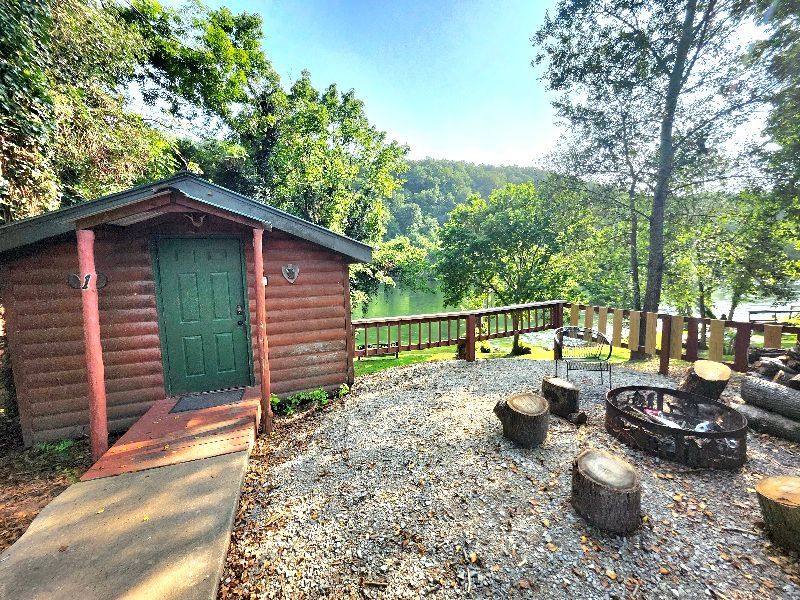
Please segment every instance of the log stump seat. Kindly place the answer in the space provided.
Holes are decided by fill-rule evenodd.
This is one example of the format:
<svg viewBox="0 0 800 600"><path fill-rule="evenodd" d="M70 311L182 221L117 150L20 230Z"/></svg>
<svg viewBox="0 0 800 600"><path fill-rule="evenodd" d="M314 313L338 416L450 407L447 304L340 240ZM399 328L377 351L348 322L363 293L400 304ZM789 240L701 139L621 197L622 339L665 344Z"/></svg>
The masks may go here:
<svg viewBox="0 0 800 600"><path fill-rule="evenodd" d="M572 504L576 511L590 523L602 530L619 535L627 535L639 528L641 521L641 488L639 474L630 463L605 451L597 449L587 449L574 460L572 468Z"/></svg>
<svg viewBox="0 0 800 600"><path fill-rule="evenodd" d="M762 479L756 484L755 488L766 529L774 541L785 548L800 551L800 477L794 476L773 476Z"/></svg>
<svg viewBox="0 0 800 600"><path fill-rule="evenodd" d="M502 400L496 404L494 411L502 424L504 437L525 448L534 448L540 445L546 438L549 424L549 409L547 400L537 394L526 392L514 394L505 400Z"/></svg>

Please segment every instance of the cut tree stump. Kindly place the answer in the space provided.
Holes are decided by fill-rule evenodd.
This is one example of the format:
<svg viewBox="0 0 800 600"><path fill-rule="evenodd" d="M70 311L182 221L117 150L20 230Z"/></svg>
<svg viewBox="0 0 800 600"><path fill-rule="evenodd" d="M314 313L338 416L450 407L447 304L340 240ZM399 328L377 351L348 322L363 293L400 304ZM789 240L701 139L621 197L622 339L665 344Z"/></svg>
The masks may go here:
<svg viewBox="0 0 800 600"><path fill-rule="evenodd" d="M507 400L499 401L493 410L503 425L503 435L524 448L534 448L540 445L546 438L549 424L549 416L548 403L542 396L531 393L520 393L510 396Z"/></svg>
<svg viewBox="0 0 800 600"><path fill-rule="evenodd" d="M800 550L800 477L792 476L774 476L765 478L758 482L755 487L766 529L774 541L787 549Z"/></svg>
<svg viewBox="0 0 800 600"><path fill-rule="evenodd" d="M545 376L542 381L541 388L542 394L548 402L551 413L563 417L568 418L572 414L579 412L579 389L571 381L556 377Z"/></svg>
<svg viewBox="0 0 800 600"><path fill-rule="evenodd" d="M741 396L747 403L761 407L795 420L800 420L800 392L789 387L756 377L747 376L742 380L740 392Z"/></svg>
<svg viewBox="0 0 800 600"><path fill-rule="evenodd" d="M706 360L698 360L687 370L685 375L678 387L679 390L691 393L716 400L718 400L727 385L731 375L731 369L727 366L718 362Z"/></svg>
<svg viewBox="0 0 800 600"><path fill-rule="evenodd" d="M640 478L635 468L628 462L607 452L596 449L587 449L575 459L572 469L572 504L576 511L588 521L602 530L621 535L628 535L640 527L641 493Z"/></svg>
<svg viewBox="0 0 800 600"><path fill-rule="evenodd" d="M747 418L749 428L760 433L764 433L791 441L800 442L800 421L796 421L773 412L748 404L734 405L734 408Z"/></svg>

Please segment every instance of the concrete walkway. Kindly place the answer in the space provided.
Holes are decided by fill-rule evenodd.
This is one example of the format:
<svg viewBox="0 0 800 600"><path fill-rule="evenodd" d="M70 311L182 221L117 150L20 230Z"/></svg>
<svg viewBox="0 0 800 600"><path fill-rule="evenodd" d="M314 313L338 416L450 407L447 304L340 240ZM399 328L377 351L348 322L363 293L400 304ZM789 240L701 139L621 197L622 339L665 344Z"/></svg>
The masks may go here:
<svg viewBox="0 0 800 600"><path fill-rule="evenodd" d="M158 402L84 477L52 501L34 520L24 535L0 556L0 599L43 600L74 598L80 600L143 599L214 599L224 564L248 458L259 423L259 404L246 397L242 403L172 415L168 412L175 400Z"/></svg>

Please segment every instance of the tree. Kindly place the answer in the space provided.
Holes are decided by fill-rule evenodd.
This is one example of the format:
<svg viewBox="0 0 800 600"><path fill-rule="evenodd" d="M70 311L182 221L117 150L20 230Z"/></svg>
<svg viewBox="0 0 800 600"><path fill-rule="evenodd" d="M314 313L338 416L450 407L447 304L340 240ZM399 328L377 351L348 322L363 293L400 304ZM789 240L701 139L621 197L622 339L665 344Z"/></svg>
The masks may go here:
<svg viewBox="0 0 800 600"><path fill-rule="evenodd" d="M151 105L165 103L168 111L174 116L193 117L199 112L219 117L228 123L233 117L235 105L247 102L254 90L266 80L276 82L277 76L261 48L262 35L262 18L256 14L241 13L235 14L225 7L215 10L206 8L197 0L191 0L178 7L167 7L154 0L134 0L130 5L118 7L119 14L142 39L144 56L136 76L145 101Z"/></svg>
<svg viewBox="0 0 800 600"><path fill-rule="evenodd" d="M767 171L771 177L775 192L782 201L786 210L786 218L794 219L796 226L800 226L800 118L800 37L800 0L758 0L752 3L752 12L767 28L770 33L768 39L757 42L753 52L753 59L766 63L770 78L767 89L771 110L768 117L765 133L770 143L760 149L759 154Z"/></svg>
<svg viewBox="0 0 800 600"><path fill-rule="evenodd" d="M48 46L51 17L49 4L42 0L0 0L0 79L0 183L0 225L53 208L57 207L57 184L51 171L45 149L52 127L52 104L45 67L48 57Z"/></svg>
<svg viewBox="0 0 800 600"><path fill-rule="evenodd" d="M742 60L743 50L739 35L739 14L737 0L685 0L681 2L662 0L560 0L554 16L548 16L533 40L541 49L534 63L549 62L544 78L550 89L576 96L590 90L590 98L603 98L608 105L616 95L633 100L632 115L657 116L656 126L646 132L645 145L653 149L654 163L648 215L648 239L647 282L643 305L644 310L657 311L660 303L664 269L665 228L669 199L685 187L703 185L708 178L698 173L689 181L675 181L676 165L689 165L724 143L735 127L747 117L747 109L761 101L760 78L755 68L746 69Z"/></svg>
<svg viewBox="0 0 800 600"><path fill-rule="evenodd" d="M463 299L476 295L493 295L497 303L504 305L548 300L559 297L575 285L579 266L570 254L581 228L581 218L566 214L556 201L545 201L531 184L509 185L489 195L487 200L476 194L453 210L440 232L441 246L436 267L447 304L456 305ZM519 336L515 336L512 353L519 353Z"/></svg>

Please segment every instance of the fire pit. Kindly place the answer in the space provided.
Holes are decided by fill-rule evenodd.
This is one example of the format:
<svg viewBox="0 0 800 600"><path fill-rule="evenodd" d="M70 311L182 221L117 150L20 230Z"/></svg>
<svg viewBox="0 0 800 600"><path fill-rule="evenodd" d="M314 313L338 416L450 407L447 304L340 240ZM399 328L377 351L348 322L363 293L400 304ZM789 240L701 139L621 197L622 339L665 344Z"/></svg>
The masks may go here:
<svg viewBox="0 0 800 600"><path fill-rule="evenodd" d="M741 467L746 459L746 437L747 421L740 413L724 404L704 397L672 389L642 386L626 386L613 389L607 393L605 426L608 432L627 445L666 459L699 468L734 469Z"/></svg>

